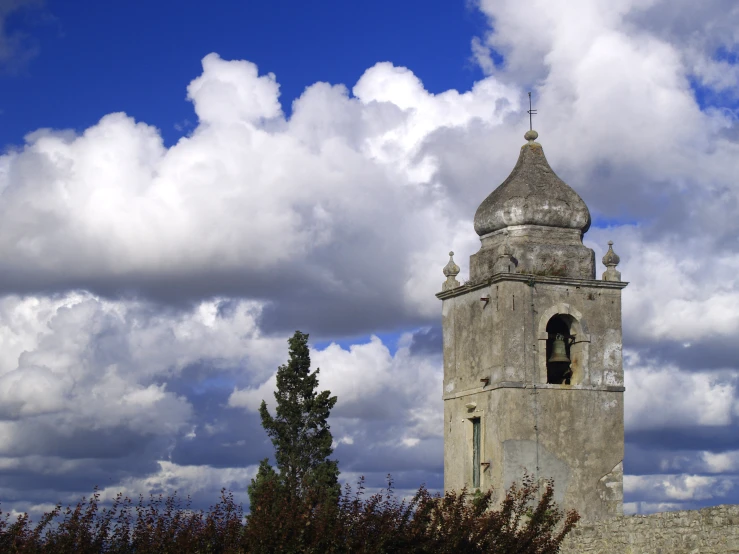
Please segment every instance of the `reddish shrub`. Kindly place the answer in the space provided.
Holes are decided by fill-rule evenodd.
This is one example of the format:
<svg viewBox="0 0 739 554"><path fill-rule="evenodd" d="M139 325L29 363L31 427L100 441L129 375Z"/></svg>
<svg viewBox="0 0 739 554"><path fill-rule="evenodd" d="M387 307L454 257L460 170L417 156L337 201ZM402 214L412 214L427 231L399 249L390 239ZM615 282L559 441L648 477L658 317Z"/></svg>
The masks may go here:
<svg viewBox="0 0 739 554"><path fill-rule="evenodd" d="M137 505L119 494L109 509L99 509L99 491L73 508L57 506L34 526L25 513L12 522L0 512L0 553L129 553L133 554L164 553L396 553L489 553L546 554L558 552L560 543L580 517L574 512L564 513L554 504L552 482L538 484L527 475L520 484L510 488L500 506L492 507L492 491L472 496L464 492L433 496L423 487L408 501L397 499L390 480L387 489L366 498L363 479L354 492L348 485L337 502L317 502L324 494L309 495L303 500L290 499L280 490L276 481L262 489L259 505L246 518L230 492L223 489L220 501L206 512L189 510L190 500L182 508L176 494L166 498L152 496L147 505L141 496Z"/></svg>

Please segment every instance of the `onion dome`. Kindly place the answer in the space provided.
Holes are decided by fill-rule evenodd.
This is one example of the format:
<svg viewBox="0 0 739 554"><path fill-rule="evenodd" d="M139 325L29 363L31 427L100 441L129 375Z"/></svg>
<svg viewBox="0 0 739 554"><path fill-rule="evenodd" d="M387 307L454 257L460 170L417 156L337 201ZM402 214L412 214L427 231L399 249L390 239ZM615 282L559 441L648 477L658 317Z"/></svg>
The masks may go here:
<svg viewBox="0 0 739 554"><path fill-rule="evenodd" d="M522 146L517 163L508 178L489 195L477 209L474 219L474 226L478 235L483 236L510 226L531 225L572 229L577 229L584 233L588 230L591 220L588 208L579 195L555 174L547 162L541 145L534 140L539 136L536 131L530 129L523 137L529 142Z"/></svg>

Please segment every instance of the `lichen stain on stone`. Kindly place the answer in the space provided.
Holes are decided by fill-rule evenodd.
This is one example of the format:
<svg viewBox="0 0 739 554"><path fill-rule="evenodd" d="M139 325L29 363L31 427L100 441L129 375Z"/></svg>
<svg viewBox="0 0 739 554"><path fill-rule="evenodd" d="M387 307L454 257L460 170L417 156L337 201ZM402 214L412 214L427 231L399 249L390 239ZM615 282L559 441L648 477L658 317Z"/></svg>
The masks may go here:
<svg viewBox="0 0 739 554"><path fill-rule="evenodd" d="M605 371L603 375L603 384L610 386L619 386L623 384L619 378L614 372L610 371Z"/></svg>
<svg viewBox="0 0 739 554"><path fill-rule="evenodd" d="M614 399L610 400L603 403L603 407L606 409L611 409L617 406L618 406L618 402Z"/></svg>

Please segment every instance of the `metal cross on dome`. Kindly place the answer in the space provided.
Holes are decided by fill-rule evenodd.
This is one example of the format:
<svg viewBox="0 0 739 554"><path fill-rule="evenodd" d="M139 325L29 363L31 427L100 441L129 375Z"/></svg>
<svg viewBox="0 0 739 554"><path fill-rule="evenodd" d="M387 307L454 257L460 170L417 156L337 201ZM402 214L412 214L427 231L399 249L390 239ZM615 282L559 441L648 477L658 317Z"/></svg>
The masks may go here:
<svg viewBox="0 0 739 554"><path fill-rule="evenodd" d="M533 109L532 108L531 92L528 92L529 102L529 110L526 112L529 114L530 118L530 130L533 130L532 120L532 116L537 114L537 110Z"/></svg>

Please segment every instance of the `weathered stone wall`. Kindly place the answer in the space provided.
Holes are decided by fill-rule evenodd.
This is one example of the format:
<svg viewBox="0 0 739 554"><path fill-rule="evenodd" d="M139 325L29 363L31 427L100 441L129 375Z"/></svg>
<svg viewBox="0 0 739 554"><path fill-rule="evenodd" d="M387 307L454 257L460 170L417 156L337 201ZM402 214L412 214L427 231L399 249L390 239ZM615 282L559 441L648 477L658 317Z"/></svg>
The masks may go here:
<svg viewBox="0 0 739 554"><path fill-rule="evenodd" d="M479 451L480 488L503 492L525 472L538 478L554 478L556 502L577 510L586 522L622 514L622 463L624 455L623 378L621 347L621 290L625 283L499 273L483 285L465 285L441 293L444 351L444 490L471 489L473 482L473 421L479 421L480 438ZM571 348L573 378L570 384L547 383L547 324L557 313L566 316L578 341Z"/></svg>
<svg viewBox="0 0 739 554"><path fill-rule="evenodd" d="M621 516L600 522L579 525L568 537L561 550L562 554L720 554L739 553L739 505L723 505L691 511L666 512L647 515Z"/></svg>

